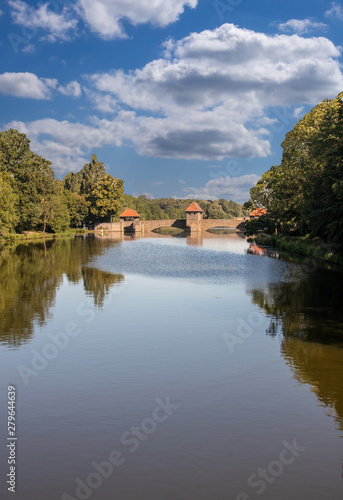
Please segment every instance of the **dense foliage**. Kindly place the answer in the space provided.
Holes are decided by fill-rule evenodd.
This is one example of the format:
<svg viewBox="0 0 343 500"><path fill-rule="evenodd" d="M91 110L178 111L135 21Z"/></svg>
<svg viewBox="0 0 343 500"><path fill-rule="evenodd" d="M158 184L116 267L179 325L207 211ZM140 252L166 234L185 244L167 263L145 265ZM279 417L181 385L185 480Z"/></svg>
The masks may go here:
<svg viewBox="0 0 343 500"><path fill-rule="evenodd" d="M134 208L144 220L151 219L163 219L186 218L185 210L192 201L198 201L204 211L204 216L210 218L232 218L246 215L247 211L234 202L223 199L211 201L186 200L169 198L156 200L147 199L144 195L137 198L124 194L124 182L107 174L103 163L98 161L96 155L92 155L91 161L78 172L67 174L63 181L56 179L50 162L30 151L30 140L23 134L13 129L0 133L0 233L31 231L44 231L61 232L70 227L77 228L84 226L91 226L95 223L116 220L124 208Z"/></svg>
<svg viewBox="0 0 343 500"><path fill-rule="evenodd" d="M268 214L257 222L253 221L246 226L251 234L260 228L284 234L317 237L342 245L343 237L343 91L335 99L325 100L299 121L292 131L288 133L282 145L283 153L281 164L277 166L273 166L250 191L251 199L247 207L264 207Z"/></svg>
<svg viewBox="0 0 343 500"><path fill-rule="evenodd" d="M242 217L248 214L248 211L238 204L232 201L228 201L224 199L203 201L195 199L176 199L172 198L148 199L144 194L136 198L129 195L124 195L124 208L133 208L141 217L144 220L177 219L185 219L186 215L185 211L192 201L196 201L204 211L204 218L229 219L237 217Z"/></svg>
<svg viewBox="0 0 343 500"><path fill-rule="evenodd" d="M51 167L51 163L30 150L30 142L26 135L20 133L16 130L11 129L0 133L0 233L46 230L54 232L61 232L70 227L80 227L84 224L89 225L96 221L103 221L118 216L122 208L123 188L123 182L106 173L103 163L98 162L94 154L90 163L85 165L81 171L75 174L68 174L63 181L57 180Z"/></svg>

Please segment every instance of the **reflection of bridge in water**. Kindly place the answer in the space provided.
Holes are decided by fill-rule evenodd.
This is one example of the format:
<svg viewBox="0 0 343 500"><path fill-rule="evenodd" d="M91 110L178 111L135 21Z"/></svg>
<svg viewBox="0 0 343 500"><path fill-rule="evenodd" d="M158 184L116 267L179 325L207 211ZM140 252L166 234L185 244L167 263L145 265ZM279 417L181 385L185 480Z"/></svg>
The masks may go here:
<svg viewBox="0 0 343 500"><path fill-rule="evenodd" d="M129 241L135 241L146 238L163 239L185 239L187 244L187 245L198 246L203 246L211 248L211 241L217 242L219 237L225 244L225 241L229 241L238 245L242 242L245 249L245 244L246 240L243 232L238 232L226 235L215 234L207 231L201 231L189 233L185 235L170 235L160 234L153 231L144 234L131 232L132 233L125 233L105 231L104 232L98 231L95 234L95 239L110 240L114 242Z"/></svg>
<svg viewBox="0 0 343 500"><path fill-rule="evenodd" d="M138 214L132 210L125 210L121 216L120 222L108 223L102 223L95 226L95 231L104 231L125 233L130 232L146 234L160 228L177 228L192 233L200 232L215 228L232 228L241 231L245 231L245 218L223 219L203 219L203 211L199 205L193 202L186 210L186 219L141 220Z"/></svg>

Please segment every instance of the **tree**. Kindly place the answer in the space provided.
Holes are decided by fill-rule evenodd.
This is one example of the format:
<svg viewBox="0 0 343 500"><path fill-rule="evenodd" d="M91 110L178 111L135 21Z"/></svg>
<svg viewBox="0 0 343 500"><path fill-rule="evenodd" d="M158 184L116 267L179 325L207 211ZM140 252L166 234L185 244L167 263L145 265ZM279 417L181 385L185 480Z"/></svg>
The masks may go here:
<svg viewBox="0 0 343 500"><path fill-rule="evenodd" d="M64 186L65 190L78 194L80 194L81 188L81 183L82 179L81 172L83 171L81 171L77 173L68 173L65 177L63 183L64 181Z"/></svg>
<svg viewBox="0 0 343 500"><path fill-rule="evenodd" d="M213 202L208 210L208 217L212 219L222 219L226 218L226 214L227 215L224 211L221 205L217 202Z"/></svg>
<svg viewBox="0 0 343 500"><path fill-rule="evenodd" d="M123 185L124 187L123 181L115 178L108 174L105 174L97 183L93 189L89 198L91 204L90 207L90 213L95 216L99 220L103 220L115 217L121 212L124 190Z"/></svg>
<svg viewBox="0 0 343 500"><path fill-rule="evenodd" d="M103 163L97 160L97 156L93 153L91 161L89 164L85 164L83 168L79 173L81 178L80 189L80 193L87 196L91 195L92 191L93 191L96 185L106 174L105 168Z"/></svg>
<svg viewBox="0 0 343 500"><path fill-rule="evenodd" d="M70 219L70 223L71 227L82 227L83 223L86 219L89 213L89 208L90 202L88 202L85 195L81 195L76 193L72 191L64 190L64 197L68 208Z"/></svg>
<svg viewBox="0 0 343 500"><path fill-rule="evenodd" d="M18 196L15 191L15 185L13 177L8 173L4 171L0 171L0 233L13 232L19 220L18 209Z"/></svg>
<svg viewBox="0 0 343 500"><path fill-rule="evenodd" d="M12 129L0 133L0 161L1 171L9 173L13 177L14 183L13 187L18 197L18 213L20 217L17 221L16 229L20 231L36 229L40 224L41 209L40 205L42 200L55 193L56 187L54 173L50 167L51 163L38 155L30 151L30 142L25 135L20 133L17 130Z"/></svg>
<svg viewBox="0 0 343 500"><path fill-rule="evenodd" d="M24 162L30 153L30 141L25 134L20 133L14 129L10 129L4 132L0 132L0 170L2 171L11 172L18 165Z"/></svg>
<svg viewBox="0 0 343 500"><path fill-rule="evenodd" d="M41 222L43 226L43 232L45 232L47 225L54 233L64 231L70 226L70 218L68 208L66 203L64 199L60 194L54 194L42 199L39 209Z"/></svg>
<svg viewBox="0 0 343 500"><path fill-rule="evenodd" d="M293 130L286 134L286 139L282 142L283 152L281 164L276 167L272 167L250 191L252 204L266 207L268 217L275 220L281 233L319 237L342 244L343 234L343 91L333 100L325 100L316 106L296 124Z"/></svg>
<svg viewBox="0 0 343 500"><path fill-rule="evenodd" d="M30 153L22 163L18 163L12 170L16 183L16 188L19 198L19 204L20 220L17 227L20 231L37 229L41 224L41 206L42 200L46 200L56 193L56 186L54 174L50 166L52 164L36 154Z"/></svg>

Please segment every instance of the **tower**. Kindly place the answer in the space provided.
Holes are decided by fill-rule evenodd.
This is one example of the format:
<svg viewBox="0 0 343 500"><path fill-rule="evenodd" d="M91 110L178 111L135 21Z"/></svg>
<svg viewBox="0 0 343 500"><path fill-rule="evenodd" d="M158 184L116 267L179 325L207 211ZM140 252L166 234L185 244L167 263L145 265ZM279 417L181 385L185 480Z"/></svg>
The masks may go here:
<svg viewBox="0 0 343 500"><path fill-rule="evenodd" d="M197 202L192 202L190 206L186 209L186 223L187 227L189 227L191 232L197 231L201 231L202 227L203 213L202 209Z"/></svg>

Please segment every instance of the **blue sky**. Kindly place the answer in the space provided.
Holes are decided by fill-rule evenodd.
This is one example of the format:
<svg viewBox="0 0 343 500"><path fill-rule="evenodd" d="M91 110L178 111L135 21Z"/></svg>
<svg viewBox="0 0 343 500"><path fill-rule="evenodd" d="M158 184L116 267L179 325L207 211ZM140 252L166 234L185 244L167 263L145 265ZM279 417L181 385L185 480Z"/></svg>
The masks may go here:
<svg viewBox="0 0 343 500"><path fill-rule="evenodd" d="M57 177L63 178L66 173L80 170L95 152L111 174L124 180L126 194L205 199L225 198L244 203L249 197L249 190L266 170L280 162L284 136L305 113L323 99L335 97L343 89L342 54L343 3L322 0L277 2L269 0L78 0L73 2L66 0L41 1L3 0L0 4L0 38L1 60L0 72L1 130L16 128L30 137L32 150L50 160Z"/></svg>

